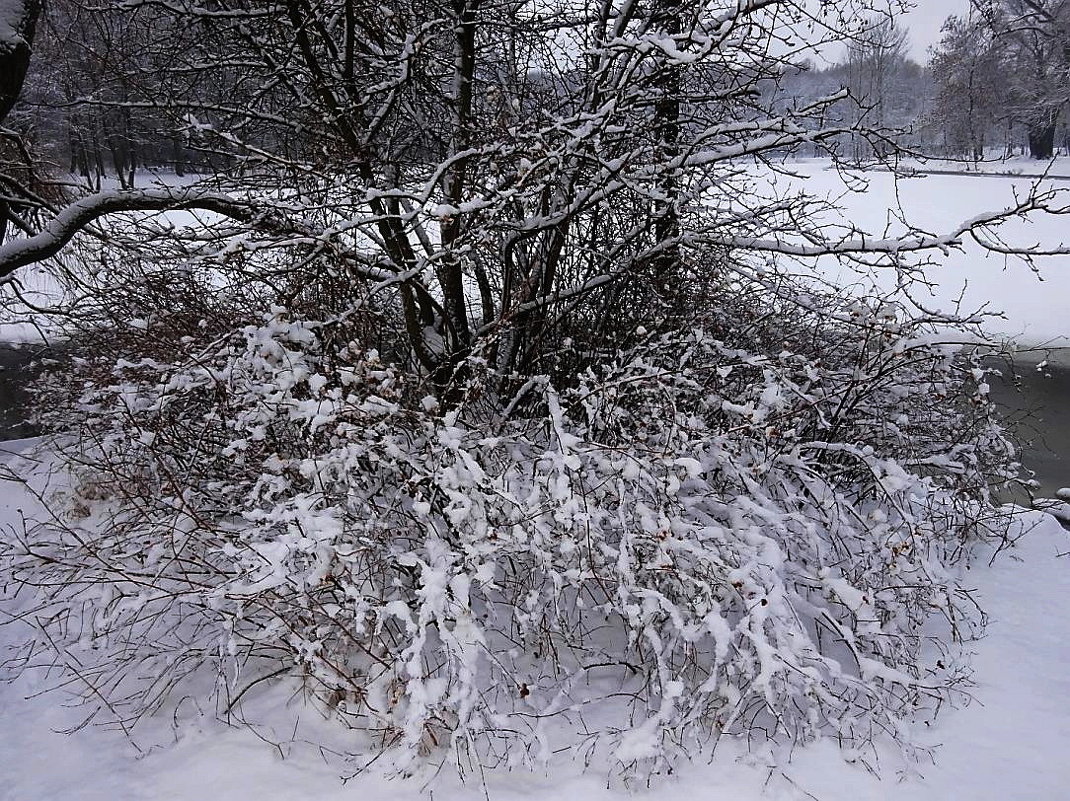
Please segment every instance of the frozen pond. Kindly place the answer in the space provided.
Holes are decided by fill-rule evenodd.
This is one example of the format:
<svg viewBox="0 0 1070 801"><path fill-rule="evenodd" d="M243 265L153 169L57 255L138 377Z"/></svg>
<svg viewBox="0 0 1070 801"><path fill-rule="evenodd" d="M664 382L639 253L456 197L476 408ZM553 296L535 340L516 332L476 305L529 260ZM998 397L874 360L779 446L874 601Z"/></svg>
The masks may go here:
<svg viewBox="0 0 1070 801"><path fill-rule="evenodd" d="M939 174L897 179L887 171L843 176L828 167L828 161L812 160L786 164L795 177L777 176L773 181L780 192L800 187L817 196L829 198L843 208L846 218L868 233L882 237L902 234L909 226L929 234L941 234L982 213L1011 207L1027 196L1037 181L1028 178L970 174ZM1041 345L1070 345L1070 255L1036 259L1035 270L1018 259L987 253L975 243L967 241L961 249L938 256L940 263L925 270L932 287L916 287L914 295L929 307L948 312L973 312L983 309L1003 316L990 319L986 327L993 336L1031 347ZM1049 248L1070 240L1070 228L1064 215L1034 214L1028 220L1012 219L997 230L1000 238L1012 246L1027 247L1042 244ZM819 271L839 284L849 284L860 278L828 261L820 265ZM1070 184L1062 180L1042 182L1041 189L1069 189ZM876 285L888 288L894 286L891 276L876 276ZM1070 204L1070 192L1057 203Z"/></svg>

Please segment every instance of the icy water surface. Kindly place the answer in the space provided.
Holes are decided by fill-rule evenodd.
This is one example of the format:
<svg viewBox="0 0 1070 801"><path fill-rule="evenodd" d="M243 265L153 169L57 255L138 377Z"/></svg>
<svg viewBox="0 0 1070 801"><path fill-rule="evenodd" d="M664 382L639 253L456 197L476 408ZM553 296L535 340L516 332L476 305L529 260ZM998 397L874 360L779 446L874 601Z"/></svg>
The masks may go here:
<svg viewBox="0 0 1070 801"><path fill-rule="evenodd" d="M0 441L19 439L36 435L36 429L27 422L29 398L25 390L30 372L29 367L38 349L33 346L22 346L5 343L0 343Z"/></svg>
<svg viewBox="0 0 1070 801"><path fill-rule="evenodd" d="M1036 491L1037 497L1052 497L1057 489L1070 486L1070 365L1017 361L1014 365L992 362L1004 375L989 377L992 396L1005 410L1007 420L1023 445L1023 463L1036 473L1035 478L1041 485Z"/></svg>

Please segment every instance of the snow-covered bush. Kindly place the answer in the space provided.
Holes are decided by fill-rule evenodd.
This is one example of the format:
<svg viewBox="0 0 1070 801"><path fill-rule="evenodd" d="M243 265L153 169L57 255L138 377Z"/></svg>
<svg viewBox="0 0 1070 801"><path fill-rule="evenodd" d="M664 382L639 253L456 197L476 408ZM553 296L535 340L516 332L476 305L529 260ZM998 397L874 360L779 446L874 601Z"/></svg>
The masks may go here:
<svg viewBox="0 0 1070 801"><path fill-rule="evenodd" d="M988 487L1014 478L1013 451L990 415L982 370L884 308L815 297L813 314L745 301L728 317L696 313L688 326L634 334L636 342L573 373L510 382L507 397L477 352L470 357L464 386L447 405L410 369L343 335L346 323L302 319L281 306L221 333L214 322L160 347L159 333L175 323L164 314L122 333L124 351L154 355L117 361L99 337L78 351L42 394L43 421L66 432L59 442L75 478L54 519L38 523L7 560L19 582L41 588L40 642L78 647L76 674L88 700L127 723L183 697L196 676L214 675L218 710L229 712L268 678L303 681L326 712L361 733L363 758L387 749L403 763L450 748L462 762L536 764L562 745L599 742L627 769L652 770L724 734L806 739L825 733L857 746L883 733L900 740L902 720L947 696L965 676L952 641L971 632L977 615L954 570L977 537L1000 536ZM948 625L924 628L935 615Z"/></svg>
<svg viewBox="0 0 1070 801"><path fill-rule="evenodd" d="M845 136L863 138L896 167L893 132L871 128L847 90L803 99L775 91L810 49L868 37L886 0L535 4L386 0L369 16L359 4L265 4L252 14L203 13L180 4L103 3L93 18L162 31L154 60L116 109L156 109L214 171L195 183L77 193L56 204L26 192L16 237L0 247L0 278L18 295L14 272L61 255L56 303L73 343L37 400L72 483L2 556L40 637L22 653L54 661L104 714L128 727L150 712L204 698L203 678L212 677L220 713L235 715L273 679L301 683L325 712L358 731L348 749L368 759L387 751L404 765L432 753L484 765L499 759L528 764L577 741L606 749L627 769L658 770L677 754L727 734L802 740L824 731L854 745L889 733L918 707L941 701L964 676L951 644L970 630L974 609L954 577L974 538L1000 535L989 487L1014 478L1014 454L989 412L983 370L941 345L912 314L977 328L982 318L897 309L932 258L973 240L1001 255L1039 255L999 236L1003 221L1062 207L1040 184L1013 207L935 234L891 210L884 231L867 231L797 183L792 155L836 150ZM881 301L837 300L802 284L829 266L895 274L895 289Z"/></svg>

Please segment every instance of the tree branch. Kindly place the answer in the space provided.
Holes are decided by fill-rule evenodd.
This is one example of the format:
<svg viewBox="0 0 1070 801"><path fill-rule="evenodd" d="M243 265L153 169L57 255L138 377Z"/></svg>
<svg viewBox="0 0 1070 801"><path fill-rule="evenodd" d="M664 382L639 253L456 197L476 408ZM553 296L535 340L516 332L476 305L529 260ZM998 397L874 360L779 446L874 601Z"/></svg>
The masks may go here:
<svg viewBox="0 0 1070 801"><path fill-rule="evenodd" d="M21 268L54 256L89 224L106 215L124 212L179 210L198 210L210 211L264 229L278 230L280 221L272 218L272 210L247 201L241 201L226 195L189 190L155 189L102 191L81 199L64 208L38 233L28 238L12 240L0 247L0 277L7 276Z"/></svg>

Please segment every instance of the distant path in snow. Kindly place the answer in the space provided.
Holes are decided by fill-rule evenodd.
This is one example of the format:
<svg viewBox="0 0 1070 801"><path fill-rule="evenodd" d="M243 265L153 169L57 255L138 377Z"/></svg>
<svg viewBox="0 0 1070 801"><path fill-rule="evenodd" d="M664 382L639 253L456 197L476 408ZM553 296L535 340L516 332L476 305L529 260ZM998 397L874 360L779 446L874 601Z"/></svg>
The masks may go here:
<svg viewBox="0 0 1070 801"><path fill-rule="evenodd" d="M1039 173L1026 173L1014 171L978 171L915 167L909 167L896 173L904 177L923 177L929 175L943 175L963 177L1007 178L1018 179L1061 181L1070 181L1070 175ZM892 173L891 169L877 166L873 171Z"/></svg>

